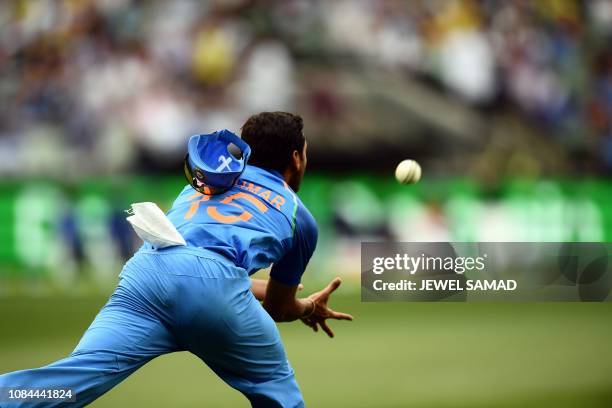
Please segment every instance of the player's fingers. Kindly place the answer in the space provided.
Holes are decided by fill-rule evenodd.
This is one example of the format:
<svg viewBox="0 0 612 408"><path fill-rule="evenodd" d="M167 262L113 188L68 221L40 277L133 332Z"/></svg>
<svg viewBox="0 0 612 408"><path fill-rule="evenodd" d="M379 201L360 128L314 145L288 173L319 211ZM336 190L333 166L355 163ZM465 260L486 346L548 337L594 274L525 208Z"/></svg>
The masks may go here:
<svg viewBox="0 0 612 408"><path fill-rule="evenodd" d="M303 284L299 284L297 290L300 291L304 289L304 285Z"/></svg>
<svg viewBox="0 0 612 408"><path fill-rule="evenodd" d="M341 278L337 277L324 289L324 292L329 295L339 287L342 281Z"/></svg>
<svg viewBox="0 0 612 408"><path fill-rule="evenodd" d="M323 321L319 323L324 332L331 338L335 337L334 336L334 334L330 327L329 327L325 321Z"/></svg>
<svg viewBox="0 0 612 408"><path fill-rule="evenodd" d="M317 332L318 330L317 323L315 322L310 321L306 323L306 325L313 329L314 332Z"/></svg>
<svg viewBox="0 0 612 408"><path fill-rule="evenodd" d="M317 332L318 330L317 324L315 321L308 319L301 319L304 324L313 329L313 331Z"/></svg>
<svg viewBox="0 0 612 408"><path fill-rule="evenodd" d="M336 319L339 320L348 320L352 321L353 320L353 316L349 314L339 312L331 311L330 318Z"/></svg>

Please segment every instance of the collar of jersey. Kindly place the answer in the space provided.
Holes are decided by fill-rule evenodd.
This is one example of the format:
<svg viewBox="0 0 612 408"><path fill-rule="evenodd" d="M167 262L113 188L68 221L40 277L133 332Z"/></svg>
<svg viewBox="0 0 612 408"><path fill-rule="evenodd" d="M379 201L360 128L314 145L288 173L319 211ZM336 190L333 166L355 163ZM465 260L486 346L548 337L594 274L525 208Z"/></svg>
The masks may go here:
<svg viewBox="0 0 612 408"><path fill-rule="evenodd" d="M284 179L281 173L276 170L262 167L257 166L249 164L248 167L250 167L256 170L256 171L260 171L264 172L269 173L274 176L278 178L282 181L284 181Z"/></svg>

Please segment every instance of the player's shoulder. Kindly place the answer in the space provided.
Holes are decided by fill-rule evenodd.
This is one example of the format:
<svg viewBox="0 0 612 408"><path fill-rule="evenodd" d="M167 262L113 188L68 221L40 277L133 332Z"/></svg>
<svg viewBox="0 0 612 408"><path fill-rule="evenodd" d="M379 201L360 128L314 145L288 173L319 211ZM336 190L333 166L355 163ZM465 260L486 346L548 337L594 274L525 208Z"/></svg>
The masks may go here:
<svg viewBox="0 0 612 408"><path fill-rule="evenodd" d="M258 183L259 184L273 186L282 186L283 181L280 173L265 169L255 166L251 165L247 165L244 170L240 177L240 179Z"/></svg>
<svg viewBox="0 0 612 408"><path fill-rule="evenodd" d="M261 195L262 193L267 191L275 193L282 196L282 200L277 201L277 204L282 203L283 208L285 203L290 204L295 204L294 194L285 182L281 174L275 171L265 169L250 165L247 165L243 173L236 183L236 188L249 190L250 192Z"/></svg>
<svg viewBox="0 0 612 408"><path fill-rule="evenodd" d="M296 224L300 224L309 229L314 229L316 232L317 226L317 222L310 211L296 195L297 205L295 220Z"/></svg>
<svg viewBox="0 0 612 408"><path fill-rule="evenodd" d="M303 203L297 196L293 193L296 198L297 204L295 218L295 226L296 230L302 234L307 235L309 239L313 239L316 241L318 234L318 229L316 221L314 217L307 207Z"/></svg>
<svg viewBox="0 0 612 408"><path fill-rule="evenodd" d="M202 193L198 193L191 185L187 184L188 185L185 185L177 196L174 202L174 205L183 202L192 198L196 195Z"/></svg>
<svg viewBox="0 0 612 408"><path fill-rule="evenodd" d="M261 168L251 165L247 165L239 183L255 183L274 190L278 193L284 195L286 199L285 201L287 205L283 205L283 210L287 210L287 215L291 217L293 226L303 231L317 233L317 227L316 222L311 213L298 196L284 180L281 174L275 171Z"/></svg>

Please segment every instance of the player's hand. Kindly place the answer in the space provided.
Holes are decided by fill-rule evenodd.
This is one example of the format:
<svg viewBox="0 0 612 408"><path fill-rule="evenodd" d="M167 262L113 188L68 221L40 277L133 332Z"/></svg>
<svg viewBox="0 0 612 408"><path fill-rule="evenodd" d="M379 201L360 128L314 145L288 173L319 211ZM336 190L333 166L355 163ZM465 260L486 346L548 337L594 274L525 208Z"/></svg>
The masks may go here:
<svg viewBox="0 0 612 408"><path fill-rule="evenodd" d="M313 302L314 306L314 311L308 316L300 319L302 322L317 332L319 326L330 338L334 338L334 333L328 325L326 319L347 320L353 321L353 317L349 314L337 312L331 309L328 305L330 295L341 285L341 279L337 277L321 291L314 293L307 298Z"/></svg>

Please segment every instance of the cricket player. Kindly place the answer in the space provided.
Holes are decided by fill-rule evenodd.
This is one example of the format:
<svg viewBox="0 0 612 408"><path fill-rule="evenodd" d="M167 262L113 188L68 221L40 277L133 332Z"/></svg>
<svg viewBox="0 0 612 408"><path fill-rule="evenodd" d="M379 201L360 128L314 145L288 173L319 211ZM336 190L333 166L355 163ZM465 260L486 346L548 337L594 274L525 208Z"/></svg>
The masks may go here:
<svg viewBox="0 0 612 408"><path fill-rule="evenodd" d="M84 406L95 400L152 359L163 354L186 350L196 355L229 385L243 393L254 407L302 407L304 403L275 323L300 320L316 331L320 328L333 338L327 319L352 320L352 316L331 310L328 305L329 296L341 283L337 277L324 289L305 298L297 298L301 277L316 246L317 230L315 220L296 195L307 165L307 144L303 135L303 121L298 115L282 112L263 112L249 118L242 128L242 139L228 131L191 137L185 169L189 182L175 201L167 216L186 241L186 245L157 248L147 243L124 265L117 288L83 336L70 356L44 367L0 375L0 389L73 389L75 401L17 402L0 401L0 407L27 406ZM249 279L250 274L273 263L268 281Z"/></svg>

